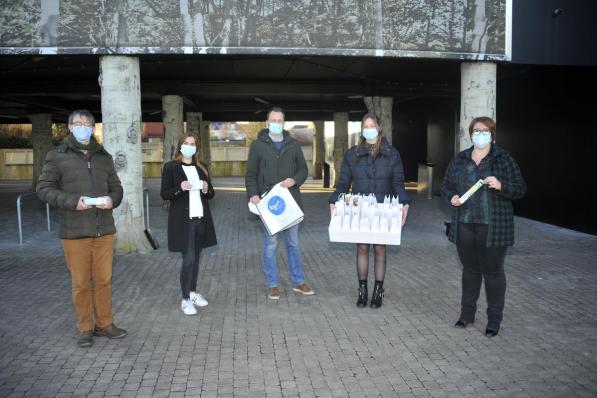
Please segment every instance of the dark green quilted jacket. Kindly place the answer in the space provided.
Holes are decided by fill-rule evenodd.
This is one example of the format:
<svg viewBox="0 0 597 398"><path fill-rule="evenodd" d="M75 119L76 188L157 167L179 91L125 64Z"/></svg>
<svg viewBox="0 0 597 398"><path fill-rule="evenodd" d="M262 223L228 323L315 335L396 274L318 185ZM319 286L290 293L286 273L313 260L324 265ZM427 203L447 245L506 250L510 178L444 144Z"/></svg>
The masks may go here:
<svg viewBox="0 0 597 398"><path fill-rule="evenodd" d="M122 202L123 190L115 169L112 157L100 144L87 157L79 150L68 143L59 146L48 152L42 172L38 180L37 193L40 199L59 209L60 223L59 238L64 239L76 239L114 234L116 231L111 209L100 209L95 207L85 210L77 211L76 206L81 196L97 197L104 196L111 196L114 209Z"/></svg>

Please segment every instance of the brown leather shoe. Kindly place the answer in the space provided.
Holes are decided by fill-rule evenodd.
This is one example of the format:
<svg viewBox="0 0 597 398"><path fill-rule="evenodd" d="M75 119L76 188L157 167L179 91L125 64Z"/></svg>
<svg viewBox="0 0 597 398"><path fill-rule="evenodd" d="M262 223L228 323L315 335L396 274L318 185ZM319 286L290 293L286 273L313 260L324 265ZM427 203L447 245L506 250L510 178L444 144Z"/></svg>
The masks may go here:
<svg viewBox="0 0 597 398"><path fill-rule="evenodd" d="M93 332L91 329L90 331L86 331L82 332L79 333L77 343L79 347L91 347L93 343Z"/></svg>
<svg viewBox="0 0 597 398"><path fill-rule="evenodd" d="M275 300L276 300L280 299L280 295L279 290L277 287L273 287L268 289L268 295L267 293L268 298Z"/></svg>
<svg viewBox="0 0 597 398"><path fill-rule="evenodd" d="M314 290L305 283L302 283L302 284L294 286L293 289L293 291L300 293L304 295L313 295L315 294Z"/></svg>
<svg viewBox="0 0 597 398"><path fill-rule="evenodd" d="M113 324L101 329L95 329L93 333L96 336L102 336L107 337L111 339L119 339L124 337L128 334L126 330L117 327Z"/></svg>

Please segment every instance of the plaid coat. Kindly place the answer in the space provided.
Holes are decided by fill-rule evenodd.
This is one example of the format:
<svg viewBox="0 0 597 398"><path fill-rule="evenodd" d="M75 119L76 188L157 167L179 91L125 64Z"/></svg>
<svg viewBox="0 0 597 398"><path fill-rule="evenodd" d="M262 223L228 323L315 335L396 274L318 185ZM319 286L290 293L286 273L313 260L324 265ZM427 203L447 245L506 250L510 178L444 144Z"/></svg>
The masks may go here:
<svg viewBox="0 0 597 398"><path fill-rule="evenodd" d="M526 191L526 185L516 161L502 148L492 143L490 151L487 156L490 163L487 175L479 176L483 178L494 175L502 184L500 192L483 185L482 189L488 189L489 220L486 247L502 247L514 245L514 220L513 209L511 201L523 197ZM462 175L467 171L466 164L473 161L471 156L473 148L472 147L457 154L452 160L444 177L441 188L441 196L449 203L454 194L461 196L471 187L465 184L466 178ZM453 243L457 242L458 223L460 207L453 207L452 218L452 223L448 237Z"/></svg>

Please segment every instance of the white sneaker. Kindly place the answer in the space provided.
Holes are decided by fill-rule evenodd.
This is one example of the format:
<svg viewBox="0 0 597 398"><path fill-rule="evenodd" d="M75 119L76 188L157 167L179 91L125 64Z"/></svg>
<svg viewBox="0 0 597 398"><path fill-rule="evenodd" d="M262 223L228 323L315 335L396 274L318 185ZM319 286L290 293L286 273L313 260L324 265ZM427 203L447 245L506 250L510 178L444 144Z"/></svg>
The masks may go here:
<svg viewBox="0 0 597 398"><path fill-rule="evenodd" d="M190 292L190 299L193 304L199 307L203 307L208 305L208 303L203 297L201 294L194 292Z"/></svg>
<svg viewBox="0 0 597 398"><path fill-rule="evenodd" d="M181 303L181 308L182 312L186 315L196 315L197 311L194 306L191 300L189 299L187 300L183 299Z"/></svg>

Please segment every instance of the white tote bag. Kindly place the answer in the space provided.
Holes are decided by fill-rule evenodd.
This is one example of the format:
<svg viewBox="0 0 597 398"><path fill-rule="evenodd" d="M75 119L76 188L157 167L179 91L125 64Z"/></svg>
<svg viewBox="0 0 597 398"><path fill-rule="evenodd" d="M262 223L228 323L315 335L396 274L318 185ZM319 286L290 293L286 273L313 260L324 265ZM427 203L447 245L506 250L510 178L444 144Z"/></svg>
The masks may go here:
<svg viewBox="0 0 597 398"><path fill-rule="evenodd" d="M276 184L273 188L262 197L260 203L256 206L260 217L270 235L274 235L279 232L289 228L302 222L304 218L304 214L292 196L288 189Z"/></svg>

